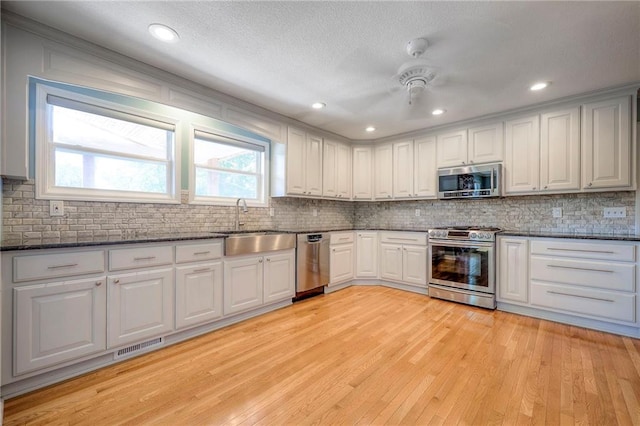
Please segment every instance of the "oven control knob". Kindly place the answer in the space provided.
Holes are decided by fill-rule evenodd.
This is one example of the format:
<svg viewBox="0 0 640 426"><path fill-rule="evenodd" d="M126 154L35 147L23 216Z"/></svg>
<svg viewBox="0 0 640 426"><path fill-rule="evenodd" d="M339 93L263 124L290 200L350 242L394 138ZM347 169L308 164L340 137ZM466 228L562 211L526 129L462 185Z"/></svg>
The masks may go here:
<svg viewBox="0 0 640 426"><path fill-rule="evenodd" d="M470 238L472 239L476 239L478 238L478 234L476 232L472 232L471 234L470 232Z"/></svg>

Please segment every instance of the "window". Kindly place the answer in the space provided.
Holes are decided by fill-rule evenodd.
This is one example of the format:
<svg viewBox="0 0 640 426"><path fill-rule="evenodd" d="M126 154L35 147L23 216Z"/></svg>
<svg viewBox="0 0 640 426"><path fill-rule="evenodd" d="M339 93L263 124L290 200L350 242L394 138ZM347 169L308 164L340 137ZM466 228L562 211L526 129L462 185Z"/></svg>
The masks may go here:
<svg viewBox="0 0 640 426"><path fill-rule="evenodd" d="M100 200L110 201L177 202L176 155L176 122L166 117L158 117L147 111L132 108L73 92L37 84L36 137L37 151L36 170L43 175L36 178L38 198Z"/></svg>
<svg viewBox="0 0 640 426"><path fill-rule="evenodd" d="M234 204L237 198L243 198L250 204L256 206L266 205L266 201L268 144L257 140L242 139L237 136L226 136L209 131L197 130L193 131L191 187L192 201L199 203Z"/></svg>

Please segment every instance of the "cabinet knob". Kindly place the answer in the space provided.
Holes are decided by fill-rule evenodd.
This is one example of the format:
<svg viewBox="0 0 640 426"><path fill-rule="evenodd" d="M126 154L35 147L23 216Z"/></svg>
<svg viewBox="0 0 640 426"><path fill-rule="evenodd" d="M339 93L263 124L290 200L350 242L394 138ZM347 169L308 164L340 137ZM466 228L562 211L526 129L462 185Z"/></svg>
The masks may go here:
<svg viewBox="0 0 640 426"><path fill-rule="evenodd" d="M536 190L536 187L533 187L532 190Z"/></svg>
<svg viewBox="0 0 640 426"><path fill-rule="evenodd" d="M120 282L120 280L118 279L114 279L114 284L119 284Z"/></svg>
<svg viewBox="0 0 640 426"><path fill-rule="evenodd" d="M270 262L270 258L265 259L268 261L266 262Z"/></svg>
<svg viewBox="0 0 640 426"><path fill-rule="evenodd" d="M102 281L98 281L95 283L95 287L96 285L97 287L102 285Z"/></svg>
<svg viewBox="0 0 640 426"><path fill-rule="evenodd" d="M470 165L471 164L475 163L473 161L469 161Z"/></svg>
<svg viewBox="0 0 640 426"><path fill-rule="evenodd" d="M590 188L592 186L592 182L591 181L588 185Z"/></svg>
<svg viewBox="0 0 640 426"><path fill-rule="evenodd" d="M263 263L263 260L261 259L260 258L258 262L260 263Z"/></svg>
<svg viewBox="0 0 640 426"><path fill-rule="evenodd" d="M544 186L544 189L548 189L548 186Z"/></svg>

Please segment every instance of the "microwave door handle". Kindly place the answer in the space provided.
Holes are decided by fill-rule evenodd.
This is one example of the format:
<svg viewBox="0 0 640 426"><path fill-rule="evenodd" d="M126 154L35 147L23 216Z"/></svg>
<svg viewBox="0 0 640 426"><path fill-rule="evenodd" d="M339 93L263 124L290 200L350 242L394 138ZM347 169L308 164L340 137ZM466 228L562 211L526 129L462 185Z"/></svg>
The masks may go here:
<svg viewBox="0 0 640 426"><path fill-rule="evenodd" d="M490 182L491 188L492 193L494 190L494 170L492 167L491 172L491 184Z"/></svg>

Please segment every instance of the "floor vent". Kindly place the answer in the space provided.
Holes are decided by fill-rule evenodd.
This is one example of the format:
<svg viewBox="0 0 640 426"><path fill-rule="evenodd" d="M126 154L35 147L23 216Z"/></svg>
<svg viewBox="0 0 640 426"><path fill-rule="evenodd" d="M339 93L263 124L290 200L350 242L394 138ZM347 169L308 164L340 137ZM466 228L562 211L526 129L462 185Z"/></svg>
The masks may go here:
<svg viewBox="0 0 640 426"><path fill-rule="evenodd" d="M159 346L163 344L163 339L164 338L160 337L155 339L140 343L121 349L114 353L114 359L117 359L136 355L138 353L147 350L152 347Z"/></svg>

